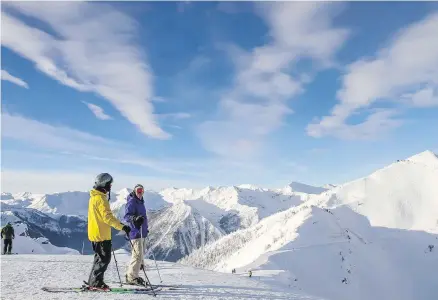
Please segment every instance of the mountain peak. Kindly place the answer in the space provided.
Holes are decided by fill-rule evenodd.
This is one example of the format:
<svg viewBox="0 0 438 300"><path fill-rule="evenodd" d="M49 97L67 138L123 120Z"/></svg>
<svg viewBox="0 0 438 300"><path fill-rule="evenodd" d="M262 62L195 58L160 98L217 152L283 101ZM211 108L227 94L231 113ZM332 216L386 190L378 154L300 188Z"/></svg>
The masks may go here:
<svg viewBox="0 0 438 300"><path fill-rule="evenodd" d="M433 152L429 150L427 150L412 156L407 159L408 160L412 162L414 162L426 164L438 164L438 156Z"/></svg>

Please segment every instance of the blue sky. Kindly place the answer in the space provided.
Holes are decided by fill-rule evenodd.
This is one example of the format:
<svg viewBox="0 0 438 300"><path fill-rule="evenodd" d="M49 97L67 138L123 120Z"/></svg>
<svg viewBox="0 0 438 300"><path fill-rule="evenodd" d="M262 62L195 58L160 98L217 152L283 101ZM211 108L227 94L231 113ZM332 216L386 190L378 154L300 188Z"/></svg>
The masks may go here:
<svg viewBox="0 0 438 300"><path fill-rule="evenodd" d="M266 187L282 187L292 180L310 184L341 183L366 175L376 169L425 150L438 151L438 136L433 134L438 125L438 6L432 2L353 2L345 3L299 2L277 3L247 2L108 2L10 3L2 4L2 100L2 191L22 191L47 192L89 189L96 174L107 171L114 175L116 188L133 186L139 182L152 189L168 187L199 187L250 183Z"/></svg>

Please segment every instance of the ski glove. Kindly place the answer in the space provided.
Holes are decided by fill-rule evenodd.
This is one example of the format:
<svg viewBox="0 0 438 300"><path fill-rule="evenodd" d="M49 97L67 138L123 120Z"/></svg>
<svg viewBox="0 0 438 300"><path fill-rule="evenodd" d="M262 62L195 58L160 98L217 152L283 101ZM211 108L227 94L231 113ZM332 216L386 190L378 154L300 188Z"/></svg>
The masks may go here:
<svg viewBox="0 0 438 300"><path fill-rule="evenodd" d="M137 229L140 229L141 226L144 222L144 217L142 216L135 216L133 222L134 224Z"/></svg>
<svg viewBox="0 0 438 300"><path fill-rule="evenodd" d="M128 236L131 230L131 228L129 226L125 225L124 225L122 229Z"/></svg>

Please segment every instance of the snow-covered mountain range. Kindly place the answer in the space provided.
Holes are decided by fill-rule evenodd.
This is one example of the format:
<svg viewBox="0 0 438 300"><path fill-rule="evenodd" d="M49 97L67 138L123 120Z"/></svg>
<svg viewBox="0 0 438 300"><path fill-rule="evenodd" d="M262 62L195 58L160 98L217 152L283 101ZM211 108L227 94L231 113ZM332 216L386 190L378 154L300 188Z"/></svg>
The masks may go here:
<svg viewBox="0 0 438 300"><path fill-rule="evenodd" d="M145 196L150 226L150 248L158 259L181 262L188 265L224 272L234 269L241 274L252 270L255 277L283 287L307 291L311 294L329 299L438 299L438 287L434 274L438 261L438 157L429 150L405 159L399 160L365 177L344 184L316 187L294 182L285 187L273 190L250 185L223 187L207 187L199 190L171 188L159 192L147 191ZM79 251L86 236L86 215L89 193L69 192L49 195L17 194L2 194L2 226L6 216L14 216L14 226L26 225L30 232L46 238L55 246L66 246L62 237L71 237L77 234L83 239L67 246ZM127 196L131 190L124 189L111 195L111 208L122 220ZM115 236L117 243L129 250L121 236Z"/></svg>
<svg viewBox="0 0 438 300"><path fill-rule="evenodd" d="M144 197L146 201L150 230L149 240L156 258L171 261L175 261L189 254L195 250L219 239L229 233L255 225L262 219L273 214L308 200L310 194L293 190L291 185L279 190L264 189L253 186L243 185L244 186L220 187L216 188L210 187L198 190L169 188L160 192L146 191ZM86 223L89 196L88 192L65 192L45 195L26 193L13 194L2 193L1 203L3 212L15 215L20 221L35 229L31 232L33 237L45 236L57 246L67 246L85 253L91 253L91 248L87 238ZM126 188L111 194L110 206L119 219L123 220L126 196L133 190ZM129 249L129 244L114 231L114 242L117 247L125 244L125 248Z"/></svg>
<svg viewBox="0 0 438 300"><path fill-rule="evenodd" d="M330 299L438 299L438 287L435 274L438 263L438 158L434 153L427 151L404 160L400 160L368 176L312 196L306 201L285 211L271 215L252 227L232 233L213 243L199 249L181 260L183 264L225 272L235 269L239 273L251 271L257 278L294 289L299 289Z"/></svg>

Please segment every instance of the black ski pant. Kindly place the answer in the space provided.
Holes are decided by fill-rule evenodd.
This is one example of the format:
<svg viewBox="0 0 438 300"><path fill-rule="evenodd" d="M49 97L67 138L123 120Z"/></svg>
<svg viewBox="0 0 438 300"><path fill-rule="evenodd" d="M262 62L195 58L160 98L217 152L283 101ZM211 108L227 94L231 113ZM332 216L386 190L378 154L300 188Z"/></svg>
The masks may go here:
<svg viewBox="0 0 438 300"><path fill-rule="evenodd" d="M104 274L111 260L111 256L112 244L111 240L107 240L100 242L92 242L92 246L95 253L94 256L94 261L92 269L89 277L88 284L91 286L100 286L104 281Z"/></svg>
<svg viewBox="0 0 438 300"><path fill-rule="evenodd" d="M12 239L4 239L4 245L3 254L9 253L10 254L12 250Z"/></svg>

